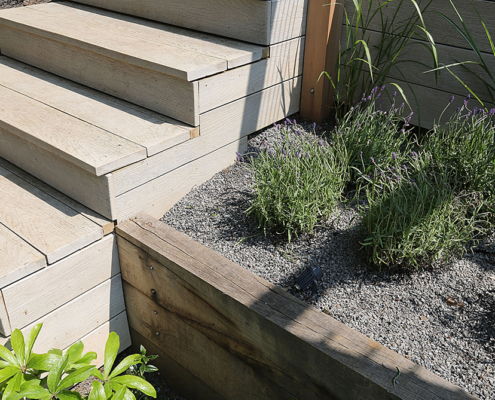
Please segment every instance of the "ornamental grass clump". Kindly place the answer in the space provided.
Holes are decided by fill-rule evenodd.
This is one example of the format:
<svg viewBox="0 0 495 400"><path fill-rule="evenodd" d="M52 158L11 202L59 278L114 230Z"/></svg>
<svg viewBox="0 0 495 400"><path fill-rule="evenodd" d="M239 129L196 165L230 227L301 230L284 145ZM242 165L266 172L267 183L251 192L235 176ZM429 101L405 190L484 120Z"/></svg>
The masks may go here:
<svg viewBox="0 0 495 400"><path fill-rule="evenodd" d="M488 211L495 214L495 108L488 112L483 109L468 109L469 101L469 95L464 102L463 106L451 117L449 121L439 126L435 126L428 136L424 144L424 149L430 153L436 164L447 167L452 171L450 184L459 190L481 192L487 201Z"/></svg>
<svg viewBox="0 0 495 400"><path fill-rule="evenodd" d="M396 108L395 101L397 93L394 93L391 106L386 110L382 110L382 96L385 86L380 89L376 86L368 97L365 93L359 104L351 109L339 122L339 126L335 128L334 137L339 137L346 149L347 163L349 170L349 176L353 184L359 175L372 173L376 164L382 164L391 159L401 163L402 154L406 153L414 139L409 126L412 114L405 118L401 116L404 111L404 103Z"/></svg>
<svg viewBox="0 0 495 400"><path fill-rule="evenodd" d="M402 165L391 159L385 168L377 167L372 177L363 177L368 181L367 190L368 205L360 209L364 239L361 243L370 261L380 268L385 267L391 269L417 269L430 265L434 262L447 262L453 257L462 256L466 251L467 244L477 237L485 233L487 229L486 214L482 212L485 201L481 193L464 191L458 192L456 187L451 185L453 172L446 166L435 165L431 155L426 152L417 153L413 152L406 158L406 163Z"/></svg>
<svg viewBox="0 0 495 400"><path fill-rule="evenodd" d="M302 232L312 233L315 227L320 220L331 215L336 209L347 179L347 168L344 161L347 157L345 148L337 137L334 143L310 133L302 132L296 124L289 123L284 127L277 125L278 138L258 154L249 158L249 165L254 175L254 197L247 213L254 215L255 219L264 230L273 229L278 233L287 234L289 241L293 235L297 235Z"/></svg>

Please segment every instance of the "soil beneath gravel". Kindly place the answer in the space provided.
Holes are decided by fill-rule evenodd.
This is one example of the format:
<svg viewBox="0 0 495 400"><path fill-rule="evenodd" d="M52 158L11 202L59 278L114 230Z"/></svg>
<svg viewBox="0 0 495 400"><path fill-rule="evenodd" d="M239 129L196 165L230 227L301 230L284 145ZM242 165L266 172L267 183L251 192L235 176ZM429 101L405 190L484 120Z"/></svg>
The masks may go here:
<svg viewBox="0 0 495 400"><path fill-rule="evenodd" d="M0 0L0 9L4 9L16 7L26 6L50 2L52 0Z"/></svg>
<svg viewBox="0 0 495 400"><path fill-rule="evenodd" d="M164 222L263 278L282 287L331 316L482 399L495 399L495 233L472 253L441 268L432 268L414 273L391 274L378 271L367 263L360 251L360 222L355 210L342 206L338 212L317 228L314 235L302 235L288 243L283 236L272 233L264 235L253 219L244 215L253 195L253 175L242 161L215 175L211 180L196 188L175 205L163 218ZM295 278L309 266L318 266L325 272L316 293L298 291L294 286ZM248 151L255 152L278 136L273 128L250 138ZM330 121L316 129L318 133L332 130L334 123ZM313 130L310 124L300 124L308 131Z"/></svg>

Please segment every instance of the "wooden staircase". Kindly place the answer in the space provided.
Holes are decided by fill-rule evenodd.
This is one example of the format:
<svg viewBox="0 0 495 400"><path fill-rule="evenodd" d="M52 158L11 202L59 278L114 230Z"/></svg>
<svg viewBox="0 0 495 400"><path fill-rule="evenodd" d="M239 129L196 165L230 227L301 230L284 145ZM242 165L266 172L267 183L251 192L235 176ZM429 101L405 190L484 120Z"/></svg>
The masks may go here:
<svg viewBox="0 0 495 400"><path fill-rule="evenodd" d="M129 342L113 230L114 224L144 211L158 218L193 188L233 163L236 152L245 152L248 135L299 110L307 0L262 1L258 0L88 0L76 2L58 2L0 11L0 329L6 344L13 328L27 329L38 321L45 321L48 339L51 335L57 339L51 346L65 348L82 337L100 349L109 329L118 330L125 344ZM101 314L87 312L92 298L107 295L103 306L94 304ZM68 328L61 326L63 315L70 319Z"/></svg>

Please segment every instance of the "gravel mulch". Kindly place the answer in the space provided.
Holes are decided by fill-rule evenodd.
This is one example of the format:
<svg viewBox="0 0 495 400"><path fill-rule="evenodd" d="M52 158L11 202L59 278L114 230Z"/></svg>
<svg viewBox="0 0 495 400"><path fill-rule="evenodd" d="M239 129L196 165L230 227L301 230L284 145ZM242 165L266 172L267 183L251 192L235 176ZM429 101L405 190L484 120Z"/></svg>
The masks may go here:
<svg viewBox="0 0 495 400"><path fill-rule="evenodd" d="M50 2L52 0L0 0L0 9L4 9L17 7L26 6Z"/></svg>
<svg viewBox="0 0 495 400"><path fill-rule="evenodd" d="M264 235L257 227L253 219L245 216L252 194L252 175L243 163L238 163L215 175L211 180L196 188L172 208L163 218L164 222L263 278L282 287L340 321L473 394L481 399L495 399L495 233L473 253L444 267L415 273L395 275L377 271L368 265L359 252L359 223L355 211L343 208L316 230L314 236L300 236L289 244L277 234ZM295 279L303 270L315 264L325 272L317 293L301 292L293 287ZM276 139L274 128L249 140L250 151L257 151L265 140L269 142Z"/></svg>

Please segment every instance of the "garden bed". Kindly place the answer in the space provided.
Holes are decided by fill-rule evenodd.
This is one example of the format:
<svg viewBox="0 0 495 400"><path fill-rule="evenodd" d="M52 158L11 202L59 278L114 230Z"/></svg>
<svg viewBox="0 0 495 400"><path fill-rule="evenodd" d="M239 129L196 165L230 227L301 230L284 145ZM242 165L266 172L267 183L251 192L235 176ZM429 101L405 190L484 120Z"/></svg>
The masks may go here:
<svg viewBox="0 0 495 400"><path fill-rule="evenodd" d="M390 274L368 265L359 250L360 232L358 214L351 208L340 207L339 212L317 228L314 235L301 235L288 243L285 236L269 233L266 237L252 218L244 216L253 195L252 187L253 176L244 163L239 162L194 190L178 203L164 216L163 221L204 245L311 304L343 323L482 399L495 398L494 358L495 350L495 239L493 235L472 253L441 268L434 267L414 273ZM319 266L324 273L316 294L299 291L293 287L295 279L307 266ZM257 151L264 141L276 141L277 134L273 128L249 140L250 151ZM308 131L312 126L304 126Z"/></svg>

